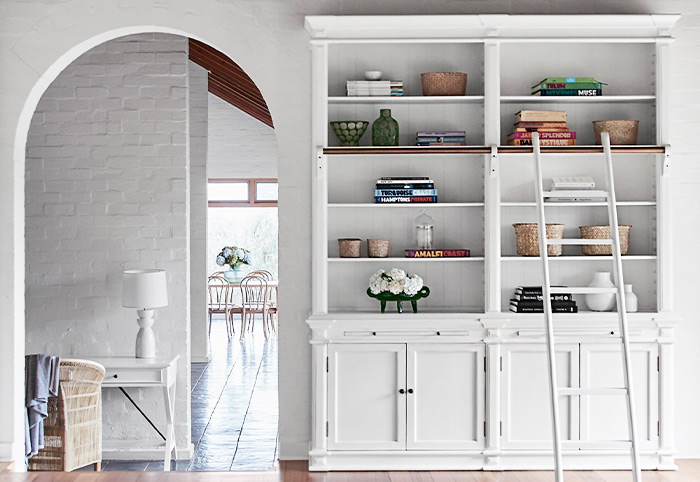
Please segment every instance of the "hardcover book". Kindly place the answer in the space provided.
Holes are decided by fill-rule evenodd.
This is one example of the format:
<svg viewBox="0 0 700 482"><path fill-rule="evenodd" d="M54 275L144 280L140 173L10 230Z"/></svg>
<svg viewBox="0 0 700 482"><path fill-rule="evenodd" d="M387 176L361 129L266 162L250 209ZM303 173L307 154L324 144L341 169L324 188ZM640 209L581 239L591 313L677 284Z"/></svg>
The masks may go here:
<svg viewBox="0 0 700 482"><path fill-rule="evenodd" d="M566 122L566 111L549 111L527 110L522 110L514 114L519 121L528 122Z"/></svg>
<svg viewBox="0 0 700 482"><path fill-rule="evenodd" d="M434 189L435 187L434 183L430 182L424 182L426 183L418 182L409 182L407 183L393 182L389 184L384 184L380 183L376 184L376 189Z"/></svg>
<svg viewBox="0 0 700 482"><path fill-rule="evenodd" d="M466 140L465 136L416 136L416 140L419 142L463 142Z"/></svg>
<svg viewBox="0 0 700 482"><path fill-rule="evenodd" d="M539 308L543 309L543 302L534 300L530 301L511 299L510 302L510 306L515 306L519 308ZM552 300L550 301L552 308L568 308L576 306L576 302L571 300Z"/></svg>
<svg viewBox="0 0 700 482"><path fill-rule="evenodd" d="M545 82L532 87L532 90L553 89L602 89L602 86L607 84L600 82Z"/></svg>
<svg viewBox="0 0 700 482"><path fill-rule="evenodd" d="M437 196L437 189L387 189L383 188L381 189L375 189L375 197L400 196Z"/></svg>
<svg viewBox="0 0 700 482"><path fill-rule="evenodd" d="M593 77L548 77L543 79L536 84L532 86L533 89L544 84L551 83L557 84L562 83L596 83L605 84L597 80Z"/></svg>
<svg viewBox="0 0 700 482"><path fill-rule="evenodd" d="M470 257L470 250L466 249L446 249L442 250L436 249L407 249L405 256L409 258L433 258L456 257Z"/></svg>
<svg viewBox="0 0 700 482"><path fill-rule="evenodd" d="M437 196L397 196L379 197L375 196L375 203L437 203Z"/></svg>
<svg viewBox="0 0 700 482"><path fill-rule="evenodd" d="M384 184L394 182L435 182L427 176L389 176L387 177L380 177L377 181L378 185L380 183Z"/></svg>
<svg viewBox="0 0 700 482"><path fill-rule="evenodd" d="M542 130L538 132L541 140L550 139L576 139L576 132L568 131L553 131ZM508 135L508 139L532 139L532 132L525 132L515 131Z"/></svg>
<svg viewBox="0 0 700 482"><path fill-rule="evenodd" d="M543 290L542 286L517 286L514 291L521 294L527 293L532 294L542 294ZM567 286L561 285L552 285L551 288L562 288Z"/></svg>
<svg viewBox="0 0 700 482"><path fill-rule="evenodd" d="M515 127L520 128L524 128L528 129L535 128L567 128L567 122L540 122L526 121L522 121L514 124Z"/></svg>
<svg viewBox="0 0 700 482"><path fill-rule="evenodd" d="M466 131L418 131L416 134L417 137L428 137L437 136L442 137L449 136L447 137L453 136L457 136L466 137Z"/></svg>
<svg viewBox="0 0 700 482"><path fill-rule="evenodd" d="M522 307L510 305L510 311L518 313L544 313L544 307ZM578 306L572 306L570 307L553 307L552 310L553 313L578 313Z"/></svg>
<svg viewBox="0 0 700 482"><path fill-rule="evenodd" d="M540 139L540 146L572 146L576 145L576 139ZM521 146L532 146L532 139L512 139L508 141L508 145Z"/></svg>
<svg viewBox="0 0 700 482"><path fill-rule="evenodd" d="M463 142L428 142L420 141L416 143L416 145L421 146L465 146L467 142L461 141Z"/></svg>
<svg viewBox="0 0 700 482"><path fill-rule="evenodd" d="M602 89L543 89L531 93L536 96L602 96Z"/></svg>
<svg viewBox="0 0 700 482"><path fill-rule="evenodd" d="M518 301L537 301L541 303L543 298L543 293L514 293L514 299ZM572 295L568 293L558 293L556 294L550 294L550 301L572 301Z"/></svg>

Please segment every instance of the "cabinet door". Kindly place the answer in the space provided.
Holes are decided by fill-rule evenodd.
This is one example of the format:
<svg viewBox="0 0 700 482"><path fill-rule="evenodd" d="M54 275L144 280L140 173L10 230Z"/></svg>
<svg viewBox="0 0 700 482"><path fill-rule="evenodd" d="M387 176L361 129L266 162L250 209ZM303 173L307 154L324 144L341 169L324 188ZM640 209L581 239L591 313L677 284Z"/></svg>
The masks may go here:
<svg viewBox="0 0 700 482"><path fill-rule="evenodd" d="M407 351L407 449L474 449L483 447L484 395L484 346L464 344L409 344Z"/></svg>
<svg viewBox="0 0 700 482"><path fill-rule="evenodd" d="M658 443L658 367L657 363L658 345L653 343L633 343L631 347L632 366L631 367L634 398L635 417L639 447L644 448L655 448ZM629 440L626 400L624 396L614 395L581 396L581 441ZM581 388L611 388L624 386L621 345L601 344L602 345L582 344L580 361L581 365Z"/></svg>
<svg viewBox="0 0 700 482"><path fill-rule="evenodd" d="M338 450L385 450L390 449L405 450L406 394L399 394L399 389L405 390L406 372L406 344L348 344L348 345L329 345L328 401L329 407L328 448Z"/></svg>
<svg viewBox="0 0 700 482"><path fill-rule="evenodd" d="M501 379L502 393L501 401L502 447L511 449L552 448L552 437L547 358L544 342L536 344L508 344L503 346L502 373ZM558 343L555 352L558 388L579 387L578 344L568 344ZM561 440L578 439L578 397L561 396L559 400L560 426Z"/></svg>

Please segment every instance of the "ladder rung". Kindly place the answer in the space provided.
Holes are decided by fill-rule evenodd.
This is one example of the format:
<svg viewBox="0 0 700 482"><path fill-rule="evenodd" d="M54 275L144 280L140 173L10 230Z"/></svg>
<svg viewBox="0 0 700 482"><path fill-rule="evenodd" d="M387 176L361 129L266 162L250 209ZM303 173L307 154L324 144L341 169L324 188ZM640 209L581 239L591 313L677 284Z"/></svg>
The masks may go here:
<svg viewBox="0 0 700 482"><path fill-rule="evenodd" d="M543 192L543 198L599 198L603 197L607 199L608 195L608 192L599 190L562 190L558 191L547 191Z"/></svg>
<svg viewBox="0 0 700 482"><path fill-rule="evenodd" d="M550 287L550 293L553 294L561 293L582 294L596 294L617 293L618 289L615 287L567 287L563 286L561 287Z"/></svg>
<svg viewBox="0 0 700 482"><path fill-rule="evenodd" d="M573 238L562 238L556 239L547 238L547 245L612 245L612 239L609 238L605 239L595 239Z"/></svg>
<svg viewBox="0 0 700 482"><path fill-rule="evenodd" d="M569 449L613 449L617 448L624 449L628 449L632 448L632 442L628 440L616 440L584 441L561 441L562 448Z"/></svg>
<svg viewBox="0 0 700 482"><path fill-rule="evenodd" d="M588 395L627 395L627 388L560 388L557 392L561 395L569 396Z"/></svg>

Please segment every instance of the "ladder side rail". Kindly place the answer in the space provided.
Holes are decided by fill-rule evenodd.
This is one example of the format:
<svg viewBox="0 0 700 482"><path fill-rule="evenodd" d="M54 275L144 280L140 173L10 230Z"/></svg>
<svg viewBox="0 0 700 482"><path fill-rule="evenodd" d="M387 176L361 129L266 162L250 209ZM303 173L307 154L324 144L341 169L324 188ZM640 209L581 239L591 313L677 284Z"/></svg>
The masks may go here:
<svg viewBox="0 0 700 482"><path fill-rule="evenodd" d="M623 268L621 256L616 198L609 132L602 132L601 136L606 164L606 179L608 195L608 209L612 242L612 254L614 266L613 273L617 291L616 295L618 318L622 343L622 355L624 383L627 390L628 425L631 444L633 478L635 482L641 482L641 474L635 420L634 402L632 386L631 365L631 360L624 288Z"/></svg>
<svg viewBox="0 0 700 482"><path fill-rule="evenodd" d="M536 176L535 182L538 213L538 239L543 271L543 283L542 287L543 295L543 303L547 351L548 372L552 421L553 444L555 463L555 482L563 482L562 452L559 426L560 428L558 393L555 360L553 323L553 317L551 305L551 295L549 271L548 248L546 234L546 225L544 203L544 196L542 168L539 136L538 132L532 132L532 142Z"/></svg>

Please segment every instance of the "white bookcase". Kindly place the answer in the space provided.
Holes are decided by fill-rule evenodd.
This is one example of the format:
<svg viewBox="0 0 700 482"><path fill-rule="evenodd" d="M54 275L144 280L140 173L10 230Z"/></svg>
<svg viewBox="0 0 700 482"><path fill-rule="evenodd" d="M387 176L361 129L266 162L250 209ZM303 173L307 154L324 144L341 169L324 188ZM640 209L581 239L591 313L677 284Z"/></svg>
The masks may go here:
<svg viewBox="0 0 700 482"><path fill-rule="evenodd" d="M540 426L548 419L542 315L511 313L508 308L515 286L542 284L539 258L516 256L513 222L536 222L534 162L530 148L505 145L519 109L566 110L568 126L577 133L577 147L545 148L545 176L590 176L603 185L602 147L593 145L593 120L639 119L638 145L613 147L613 158L620 224L632 224L629 253L623 257L624 276L639 298L639 312L630 316L644 440L643 464L646 468L673 469L673 329L679 319L673 314L670 239L669 52L676 15L545 16L469 15L464 16L325 16L305 18L312 45L312 143L314 148L312 313L308 320L313 348L313 433L310 452L311 470L390 469L533 469L553 466L548 431ZM581 297L578 313L559 316L554 327L565 340L566 385L594 383L602 359L613 365L618 348L610 334L616 333L617 314L590 312ZM483 353L483 371L470 372L458 398L446 398L440 409L446 419L463 425L461 442L432 433L426 450L406 441L422 437L411 428L424 426L430 410L417 403L420 385L429 386L429 377L412 378L411 353L441 351L444 356L433 357L427 366L436 376L457 377L449 355ZM566 436L586 447L565 453L566 468L624 468L629 462L625 453L598 457L608 439L621 430L603 398L574 397L567 407ZM420 275L432 293L418 302L419 313L380 313L378 301L365 295L370 275L395 266ZM383 108L390 108L400 130L400 147L371 147L371 125L358 147L340 147L328 121L357 119L372 122ZM379 176L428 176L436 181L439 204L375 205L373 187ZM596 271L612 271L610 256L582 256L579 247L564 246L563 256L551 258L552 283L584 287ZM414 220L424 208L435 221L435 247L471 249L470 258L416 260L404 258L404 249L414 248ZM530 86L549 76L591 76L606 83L601 97L530 97ZM565 224L565 237L577 234L579 226L607 222L604 203L560 203L548 207L548 219ZM404 81L404 97L345 97L345 81L362 79L365 70L382 70L384 79ZM421 72L456 71L468 73L466 96L428 97L421 95ZM361 258L339 258L337 238L390 239L390 258L368 258L364 241ZM466 130L468 147L414 147L419 130ZM392 417L368 415L363 423L351 422L357 418L356 404L371 406L372 394L383 398ZM376 358L390 360L371 381L366 398L347 400L340 394L355 393ZM522 410L525 396L535 390L544 408L543 413L529 419ZM465 405L471 411L468 423L462 415Z"/></svg>

